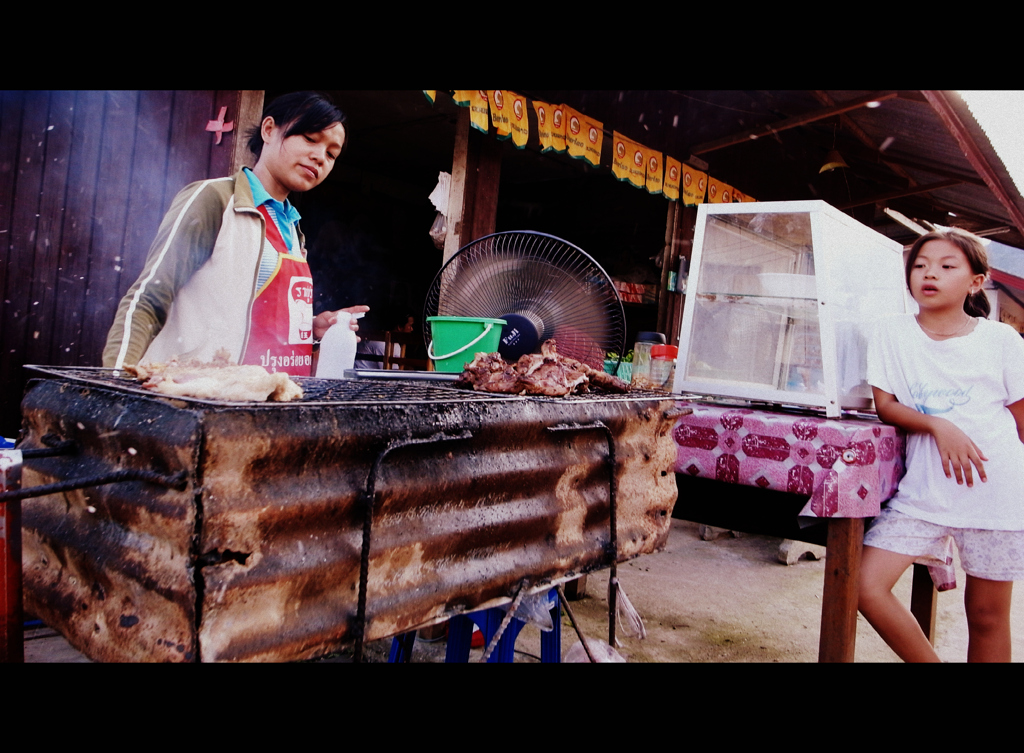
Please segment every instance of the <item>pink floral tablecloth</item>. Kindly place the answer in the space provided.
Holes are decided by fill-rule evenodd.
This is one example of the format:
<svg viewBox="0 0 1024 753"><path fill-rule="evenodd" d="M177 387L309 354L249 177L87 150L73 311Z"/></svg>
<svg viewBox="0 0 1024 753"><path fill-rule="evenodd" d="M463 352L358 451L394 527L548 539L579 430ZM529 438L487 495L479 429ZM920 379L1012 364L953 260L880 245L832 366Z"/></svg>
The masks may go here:
<svg viewBox="0 0 1024 753"><path fill-rule="evenodd" d="M902 433L893 427L871 419L831 419L683 401L677 405L693 409L692 414L681 416L672 432L678 449L675 472L735 483L805 495L810 498L800 515L827 518L863 518L878 515L882 503L894 494L904 470L904 442Z"/></svg>
<svg viewBox="0 0 1024 753"><path fill-rule="evenodd" d="M678 450L675 472L733 483L789 492L810 497L799 515L824 518L864 518L877 516L881 504L894 495L904 471L905 443L902 431L872 419L831 419L683 401L677 404L694 412L680 417L672 432ZM933 581L939 592L956 588L955 571L951 561L944 566L927 564Z"/></svg>

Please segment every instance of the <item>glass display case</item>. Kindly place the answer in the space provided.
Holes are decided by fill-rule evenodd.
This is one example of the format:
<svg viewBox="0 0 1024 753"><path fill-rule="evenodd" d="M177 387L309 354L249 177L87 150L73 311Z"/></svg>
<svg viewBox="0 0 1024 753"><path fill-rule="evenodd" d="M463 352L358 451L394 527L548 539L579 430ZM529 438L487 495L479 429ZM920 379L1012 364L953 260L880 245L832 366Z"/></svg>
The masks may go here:
<svg viewBox="0 0 1024 753"><path fill-rule="evenodd" d="M872 392L865 379L867 336L873 321L878 317L912 310L904 279L902 245L874 231L822 201L703 204L698 209L687 297L685 302L674 391L822 408L828 417L838 417L843 409L870 409Z"/></svg>

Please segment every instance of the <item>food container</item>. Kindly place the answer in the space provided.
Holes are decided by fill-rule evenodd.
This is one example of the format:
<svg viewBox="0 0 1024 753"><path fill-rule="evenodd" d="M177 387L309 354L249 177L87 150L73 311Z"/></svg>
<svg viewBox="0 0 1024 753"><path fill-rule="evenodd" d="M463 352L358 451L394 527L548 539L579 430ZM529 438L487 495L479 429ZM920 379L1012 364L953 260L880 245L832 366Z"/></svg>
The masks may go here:
<svg viewBox="0 0 1024 753"><path fill-rule="evenodd" d="M634 354L631 383L634 388L641 389L657 389L651 380L651 347L657 344L665 344L666 339L663 333L648 331L640 331L637 336L637 340L634 346Z"/></svg>
<svg viewBox="0 0 1024 753"><path fill-rule="evenodd" d="M823 409L828 417L838 417L843 409L864 409L872 407L872 392L866 381L866 344L875 319L907 311L910 299L904 282L902 246L822 201L799 201L701 205L698 212L673 392L685 392Z"/></svg>
<svg viewBox="0 0 1024 753"><path fill-rule="evenodd" d="M678 348L672 345L654 344L651 349L650 381L654 389L667 392L672 390L674 379L676 360L678 352Z"/></svg>

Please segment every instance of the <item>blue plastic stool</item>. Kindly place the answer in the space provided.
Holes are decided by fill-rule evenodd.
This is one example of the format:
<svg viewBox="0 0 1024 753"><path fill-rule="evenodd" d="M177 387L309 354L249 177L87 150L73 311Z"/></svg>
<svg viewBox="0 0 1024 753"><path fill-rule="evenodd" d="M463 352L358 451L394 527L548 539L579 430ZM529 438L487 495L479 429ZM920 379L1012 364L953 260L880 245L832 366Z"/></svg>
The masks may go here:
<svg viewBox="0 0 1024 753"><path fill-rule="evenodd" d="M449 619L446 663L465 663L469 660L474 622L479 627L484 637L484 645L488 645L505 617L507 611L496 607L464 615L457 615ZM548 602L551 606L553 630L541 632L541 663L561 663L561 621L560 608L556 588L548 592ZM488 660L488 663L513 663L515 642L526 623L513 617ZM394 638L389 656L389 663L404 663L410 661L415 637L415 630Z"/></svg>

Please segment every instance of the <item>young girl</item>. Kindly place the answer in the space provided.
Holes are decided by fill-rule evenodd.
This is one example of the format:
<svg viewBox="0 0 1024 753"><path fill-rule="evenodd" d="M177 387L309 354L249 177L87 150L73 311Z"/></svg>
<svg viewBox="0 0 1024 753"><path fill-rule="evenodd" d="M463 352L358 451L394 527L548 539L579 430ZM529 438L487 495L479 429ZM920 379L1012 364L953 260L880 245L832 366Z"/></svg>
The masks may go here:
<svg viewBox="0 0 1024 753"><path fill-rule="evenodd" d="M886 320L869 346L868 374L879 418L907 430L907 470L896 494L865 534L859 597L860 612L904 661L938 661L937 655L910 611L890 592L897 580L914 561L950 562L955 542L966 577L965 600L969 632L968 661L1010 661L1010 614L1012 581L1024 574L1024 343L1011 327L988 320L989 306L982 287L989 270L985 248L975 236L955 230L925 234L913 245L906 266L907 283L921 313Z"/></svg>
<svg viewBox="0 0 1024 753"><path fill-rule="evenodd" d="M121 302L103 354L103 366L119 369L126 364L167 361L174 357L210 361L219 350L226 350L233 361L302 376L311 375L312 346L338 318L338 311L324 312L313 318L313 290L298 213L288 200L290 192L311 190L329 175L346 142L345 116L329 99L312 92L297 92L276 99L265 108L260 125L250 130L248 145L257 160L252 170L244 168L232 177L201 181L187 186L175 198L158 231L143 272ZM355 313L369 310L365 305L343 309Z"/></svg>

